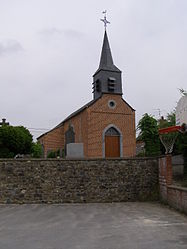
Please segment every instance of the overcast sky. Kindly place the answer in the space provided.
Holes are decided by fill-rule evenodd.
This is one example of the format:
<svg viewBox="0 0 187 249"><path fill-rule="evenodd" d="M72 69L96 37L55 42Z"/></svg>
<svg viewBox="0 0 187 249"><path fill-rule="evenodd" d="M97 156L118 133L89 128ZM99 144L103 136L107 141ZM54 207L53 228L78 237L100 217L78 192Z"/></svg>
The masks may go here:
<svg viewBox="0 0 187 249"><path fill-rule="evenodd" d="M0 0L0 119L5 118L13 125L23 125L28 128L42 128L42 131L30 130L35 137L58 124L68 115L92 99L92 76L98 68L104 32L104 28L100 18L102 18L102 10L108 10L107 19L111 22L107 30L110 44L115 65L122 70L123 88L123 97L136 111L136 124L141 117L146 112L158 118L160 108L161 115L165 115L174 109L180 97L179 88L187 89L187 0L96 0L92 1L82 0Z"/></svg>

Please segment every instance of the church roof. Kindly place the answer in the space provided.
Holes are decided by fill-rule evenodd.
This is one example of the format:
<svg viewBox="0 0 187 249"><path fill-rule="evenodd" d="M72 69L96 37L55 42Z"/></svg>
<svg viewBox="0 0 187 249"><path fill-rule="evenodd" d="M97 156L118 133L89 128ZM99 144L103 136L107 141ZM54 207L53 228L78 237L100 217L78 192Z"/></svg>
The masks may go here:
<svg viewBox="0 0 187 249"><path fill-rule="evenodd" d="M60 126L67 121L78 114L84 110L89 107L97 101L99 99L93 99L93 100L89 102L77 110L71 114L59 124L56 128Z"/></svg>
<svg viewBox="0 0 187 249"><path fill-rule="evenodd" d="M95 99L91 101L86 104L71 114L60 123L58 125L47 132L43 134L36 139L38 139L45 135L46 135L50 132L60 127L67 121L78 114L84 110L89 107L97 101L99 99Z"/></svg>
<svg viewBox="0 0 187 249"><path fill-rule="evenodd" d="M41 135L36 139L38 139L44 136L45 135L46 135L50 132L62 126L66 122L73 117L77 115L87 108L94 104L100 97L101 99L101 95L99 98L95 99L94 99L83 106L71 114L60 123L58 125L47 132ZM133 110L131 111L135 111L123 98L121 99Z"/></svg>
<svg viewBox="0 0 187 249"><path fill-rule="evenodd" d="M95 74L94 75L99 71L102 70L106 70L118 72L122 72L114 65L111 51L108 38L107 33L105 30L104 36L102 49L101 54L99 67Z"/></svg>

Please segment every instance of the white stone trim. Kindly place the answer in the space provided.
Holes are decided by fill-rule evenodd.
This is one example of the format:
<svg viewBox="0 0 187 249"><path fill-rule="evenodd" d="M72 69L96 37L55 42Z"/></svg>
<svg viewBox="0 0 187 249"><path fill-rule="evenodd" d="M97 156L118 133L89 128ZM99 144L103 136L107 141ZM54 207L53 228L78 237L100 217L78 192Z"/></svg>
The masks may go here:
<svg viewBox="0 0 187 249"><path fill-rule="evenodd" d="M111 99L108 101L108 107L111 109L115 109L116 107L116 101L115 101ZM111 106L110 103L111 102L115 103L114 104L114 106Z"/></svg>

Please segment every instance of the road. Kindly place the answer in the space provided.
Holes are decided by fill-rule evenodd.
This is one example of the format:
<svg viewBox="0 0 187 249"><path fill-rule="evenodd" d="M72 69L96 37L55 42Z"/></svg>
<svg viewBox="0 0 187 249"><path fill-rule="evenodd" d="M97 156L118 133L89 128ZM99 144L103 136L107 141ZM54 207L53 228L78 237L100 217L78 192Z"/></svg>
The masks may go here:
<svg viewBox="0 0 187 249"><path fill-rule="evenodd" d="M94 204L74 204L52 205L0 205L0 249L168 249L187 249L187 217L177 212L157 203L146 203L130 202L128 203Z"/></svg>

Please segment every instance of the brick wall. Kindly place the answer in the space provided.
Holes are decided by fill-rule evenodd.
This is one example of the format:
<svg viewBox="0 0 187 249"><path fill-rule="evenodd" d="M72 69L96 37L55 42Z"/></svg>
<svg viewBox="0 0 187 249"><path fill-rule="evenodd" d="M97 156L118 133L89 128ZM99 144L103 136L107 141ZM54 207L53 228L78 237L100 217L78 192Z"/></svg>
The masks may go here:
<svg viewBox="0 0 187 249"><path fill-rule="evenodd" d="M106 160L102 159L84 160L65 160L59 159L57 160L0 160L0 203L43 203L100 202L116 202L127 201L150 200L155 200L158 196L158 159L126 159Z"/></svg>
<svg viewBox="0 0 187 249"><path fill-rule="evenodd" d="M183 188L178 186L172 185L173 181L172 180L172 159L170 155L167 156L159 159L159 177L160 193L160 197L161 201L162 201L169 204L170 206L175 208L183 212L187 213L187 188Z"/></svg>
<svg viewBox="0 0 187 249"><path fill-rule="evenodd" d="M83 143L84 145L84 154L87 158L87 150L88 132L88 118L87 109L86 109L77 115L73 117L66 122L64 124L64 131L65 133L68 129L70 123L73 126L75 134L75 143Z"/></svg>
<svg viewBox="0 0 187 249"><path fill-rule="evenodd" d="M44 145L45 157L49 150L64 148L64 134L68 129L70 123L74 127L75 135L75 142L84 144L84 153L85 157L92 158L103 158L103 132L106 127L111 124L115 125L121 132L123 136L122 142L123 146L122 150L123 154L123 157L130 157L135 156L136 145L135 130L135 113L125 101L121 97L121 95L109 94L103 94L102 98L98 99L95 103L78 114L65 122L61 127L54 129L39 139L40 143ZM109 108L108 104L109 100L114 100L116 104L116 109Z"/></svg>
<svg viewBox="0 0 187 249"><path fill-rule="evenodd" d="M120 95L104 94L103 97L98 100L94 105L89 108L90 113L89 114L88 140L88 157L102 157L102 145L103 147L102 140L103 132L106 127L111 124L115 125L122 132L123 138L123 142L122 140L123 146L122 150L123 152L123 156L126 157L135 156L136 145L135 132L135 113L123 100ZM114 100L116 103L116 108L114 109L109 108L108 105L109 100Z"/></svg>
<svg viewBox="0 0 187 249"><path fill-rule="evenodd" d="M40 138L39 141L42 144L44 152L44 157L47 157L47 154L51 151L53 150L54 151L65 148L64 147L64 127L62 126L58 128L56 128L52 130L48 133Z"/></svg>

